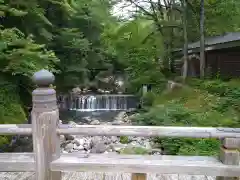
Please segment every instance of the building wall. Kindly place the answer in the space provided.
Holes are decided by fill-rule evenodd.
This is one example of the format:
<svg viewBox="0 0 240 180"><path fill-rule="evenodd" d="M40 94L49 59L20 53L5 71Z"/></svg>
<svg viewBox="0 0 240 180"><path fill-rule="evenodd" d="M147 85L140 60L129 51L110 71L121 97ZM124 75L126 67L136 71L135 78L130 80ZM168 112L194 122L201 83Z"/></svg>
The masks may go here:
<svg viewBox="0 0 240 180"><path fill-rule="evenodd" d="M205 55L206 63L206 75L214 78L216 77L227 78L240 78L240 47L236 47L238 48L231 48L216 50L207 51ZM176 61L174 65L175 73L181 75L181 68L183 64L182 61ZM195 71L195 72L198 77L199 73L199 63L194 63ZM191 72L187 74L193 74Z"/></svg>
<svg viewBox="0 0 240 180"><path fill-rule="evenodd" d="M206 54L206 68L210 70L210 74L214 77L219 76L223 78L239 78L240 76L240 47L238 48L233 48L217 50L212 51L208 51Z"/></svg>

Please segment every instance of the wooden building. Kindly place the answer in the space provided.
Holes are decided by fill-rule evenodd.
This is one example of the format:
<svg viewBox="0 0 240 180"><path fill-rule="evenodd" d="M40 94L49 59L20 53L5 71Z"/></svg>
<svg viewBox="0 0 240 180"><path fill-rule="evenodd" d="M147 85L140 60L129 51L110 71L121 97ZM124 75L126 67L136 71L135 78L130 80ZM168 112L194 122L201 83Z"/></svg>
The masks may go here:
<svg viewBox="0 0 240 180"><path fill-rule="evenodd" d="M234 32L232 33L227 33L223 35L207 38L205 40L205 53L206 75L214 77L218 76L222 78L236 78L240 77L240 32ZM188 66L188 76L192 76L199 77L200 71L199 72L200 66L199 58L200 54L200 41L197 41L188 45L188 53L189 57ZM183 59L182 61L183 53L182 49L177 49L173 51L173 56L175 60L175 73L181 73L182 71Z"/></svg>

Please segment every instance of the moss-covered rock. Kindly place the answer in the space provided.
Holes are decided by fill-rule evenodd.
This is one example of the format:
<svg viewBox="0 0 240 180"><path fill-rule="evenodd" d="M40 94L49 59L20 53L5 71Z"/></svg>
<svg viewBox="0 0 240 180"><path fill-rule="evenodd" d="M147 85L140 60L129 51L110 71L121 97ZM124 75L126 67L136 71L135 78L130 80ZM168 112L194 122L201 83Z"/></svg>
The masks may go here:
<svg viewBox="0 0 240 180"><path fill-rule="evenodd" d="M129 138L126 136L121 136L120 139L120 143L125 144L127 144L129 142Z"/></svg>

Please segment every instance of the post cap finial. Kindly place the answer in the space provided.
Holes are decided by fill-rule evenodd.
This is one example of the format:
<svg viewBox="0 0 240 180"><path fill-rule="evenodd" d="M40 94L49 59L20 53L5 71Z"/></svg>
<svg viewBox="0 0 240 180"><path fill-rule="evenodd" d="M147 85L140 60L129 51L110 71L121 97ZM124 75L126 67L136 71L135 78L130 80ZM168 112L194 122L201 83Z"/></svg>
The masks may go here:
<svg viewBox="0 0 240 180"><path fill-rule="evenodd" d="M32 78L34 83L41 87L48 87L49 85L54 83L55 78L53 74L47 70L43 69L35 73L34 74Z"/></svg>

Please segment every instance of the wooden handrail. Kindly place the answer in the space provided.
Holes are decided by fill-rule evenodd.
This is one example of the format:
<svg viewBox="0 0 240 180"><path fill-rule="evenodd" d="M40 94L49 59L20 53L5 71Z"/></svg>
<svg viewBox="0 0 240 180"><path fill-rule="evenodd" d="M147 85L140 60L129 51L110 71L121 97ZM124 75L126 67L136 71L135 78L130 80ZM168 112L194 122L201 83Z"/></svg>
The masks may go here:
<svg viewBox="0 0 240 180"><path fill-rule="evenodd" d="M57 132L60 134L82 135L95 136L130 136L153 137L181 137L204 138L240 138L240 128L225 128L215 127L217 128L211 127L190 127L158 126L125 126L103 125L77 125L74 127L67 125L61 125Z"/></svg>
<svg viewBox="0 0 240 180"><path fill-rule="evenodd" d="M61 124L56 130L58 134L82 135L93 136L130 136L153 137L181 137L204 138L240 138L240 128L236 128L206 127L191 127L159 126L130 126L98 125L76 125L75 127L65 124ZM0 127L0 134L3 135L17 134L22 135L32 135L32 125L28 124L2 124Z"/></svg>
<svg viewBox="0 0 240 180"><path fill-rule="evenodd" d="M91 154L87 157L81 154L76 153L66 154L61 155L59 159L51 163L51 169L54 171L76 171L113 172L141 173L147 173L170 174L183 174L196 175L219 176L227 176L229 177L240 176L240 166L225 165L217 159L212 157L200 156L163 156L138 155L101 155Z"/></svg>
<svg viewBox="0 0 240 180"><path fill-rule="evenodd" d="M176 174L202 175L211 176L225 176L229 177L240 176L240 166L232 165L225 165L221 162L215 158L206 156L169 156L165 155L161 156L139 155L119 155L97 154L90 154L88 155L80 153L72 153L70 154L61 154L59 158L52 162L51 163L50 167L52 171L74 171L115 172L142 173ZM2 153L0 156L0 163L1 161L0 171L35 171L34 164L34 153Z"/></svg>
<svg viewBox="0 0 240 180"><path fill-rule="evenodd" d="M20 135L32 135L32 125L30 124L1 124L0 127L0 135L17 135L15 134Z"/></svg>

